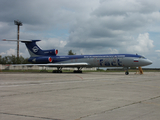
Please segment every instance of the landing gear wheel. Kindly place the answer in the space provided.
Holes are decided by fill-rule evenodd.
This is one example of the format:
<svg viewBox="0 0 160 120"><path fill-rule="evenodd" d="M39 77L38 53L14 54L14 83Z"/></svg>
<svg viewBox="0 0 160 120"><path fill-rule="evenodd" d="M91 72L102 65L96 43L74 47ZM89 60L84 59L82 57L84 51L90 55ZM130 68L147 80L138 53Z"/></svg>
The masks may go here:
<svg viewBox="0 0 160 120"><path fill-rule="evenodd" d="M62 73L62 67L57 67L57 70L53 70L52 73Z"/></svg>
<svg viewBox="0 0 160 120"><path fill-rule="evenodd" d="M74 73L82 73L82 71L80 70L74 70Z"/></svg>
<svg viewBox="0 0 160 120"><path fill-rule="evenodd" d="M62 73L62 71L60 70L53 70L52 73Z"/></svg>
<svg viewBox="0 0 160 120"><path fill-rule="evenodd" d="M75 70L72 72L77 73L82 73L82 69L81 71L82 67L77 67L78 70Z"/></svg>
<svg viewBox="0 0 160 120"><path fill-rule="evenodd" d="M127 71L126 70L125 75L129 75L129 72Z"/></svg>

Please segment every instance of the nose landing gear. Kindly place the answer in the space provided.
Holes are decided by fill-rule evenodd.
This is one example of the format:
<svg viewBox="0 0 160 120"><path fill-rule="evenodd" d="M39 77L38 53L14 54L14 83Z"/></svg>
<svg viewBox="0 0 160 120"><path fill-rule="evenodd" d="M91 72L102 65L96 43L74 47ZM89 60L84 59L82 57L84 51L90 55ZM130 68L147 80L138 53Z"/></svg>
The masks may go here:
<svg viewBox="0 0 160 120"><path fill-rule="evenodd" d="M129 75L128 69L125 73L125 75Z"/></svg>
<svg viewBox="0 0 160 120"><path fill-rule="evenodd" d="M125 73L125 75L129 75L129 71L128 70L129 68L128 67L124 67Z"/></svg>

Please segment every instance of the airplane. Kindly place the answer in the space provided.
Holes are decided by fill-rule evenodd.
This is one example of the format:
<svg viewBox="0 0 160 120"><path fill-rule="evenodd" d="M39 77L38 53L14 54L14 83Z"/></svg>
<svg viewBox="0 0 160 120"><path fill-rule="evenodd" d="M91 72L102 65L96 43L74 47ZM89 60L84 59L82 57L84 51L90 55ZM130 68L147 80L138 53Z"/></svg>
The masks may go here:
<svg viewBox="0 0 160 120"><path fill-rule="evenodd" d="M58 51L57 49L43 50L35 43L40 41L42 40L19 40L20 42L25 43L30 55L30 58L27 60L33 64L25 64L25 66L35 66L33 65L42 66L53 67L57 67L57 70L53 70L53 73L62 73L62 68L67 67L77 67L78 70L74 70L74 73L82 73L82 68L84 67L88 68L95 67L122 67L126 70L125 73L127 76L129 73L128 69L131 67L139 67L148 65L152 64L152 61L148 59L143 56L136 54L105 54L87 55L70 55L58 56ZM3 41L18 41L16 40L9 40L3 39Z"/></svg>

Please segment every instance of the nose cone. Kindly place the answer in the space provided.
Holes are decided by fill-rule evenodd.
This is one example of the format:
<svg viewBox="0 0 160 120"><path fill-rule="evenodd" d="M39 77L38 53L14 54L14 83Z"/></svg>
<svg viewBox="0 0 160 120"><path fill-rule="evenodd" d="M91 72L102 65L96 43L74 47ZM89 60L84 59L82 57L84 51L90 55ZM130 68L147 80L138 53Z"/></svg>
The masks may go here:
<svg viewBox="0 0 160 120"><path fill-rule="evenodd" d="M152 61L148 59L147 58L144 62L145 65L149 65L152 64Z"/></svg>
<svg viewBox="0 0 160 120"><path fill-rule="evenodd" d="M137 66L146 66L152 64L152 61L148 59L134 59L133 64L133 66L139 67Z"/></svg>

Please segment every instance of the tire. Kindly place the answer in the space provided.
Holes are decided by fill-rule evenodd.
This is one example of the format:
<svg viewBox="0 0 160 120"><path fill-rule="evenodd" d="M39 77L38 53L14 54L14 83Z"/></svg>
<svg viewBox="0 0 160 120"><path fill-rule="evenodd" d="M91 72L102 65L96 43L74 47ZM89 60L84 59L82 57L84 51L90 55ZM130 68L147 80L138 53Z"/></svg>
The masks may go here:
<svg viewBox="0 0 160 120"><path fill-rule="evenodd" d="M129 72L127 71L126 70L125 75L129 75Z"/></svg>

